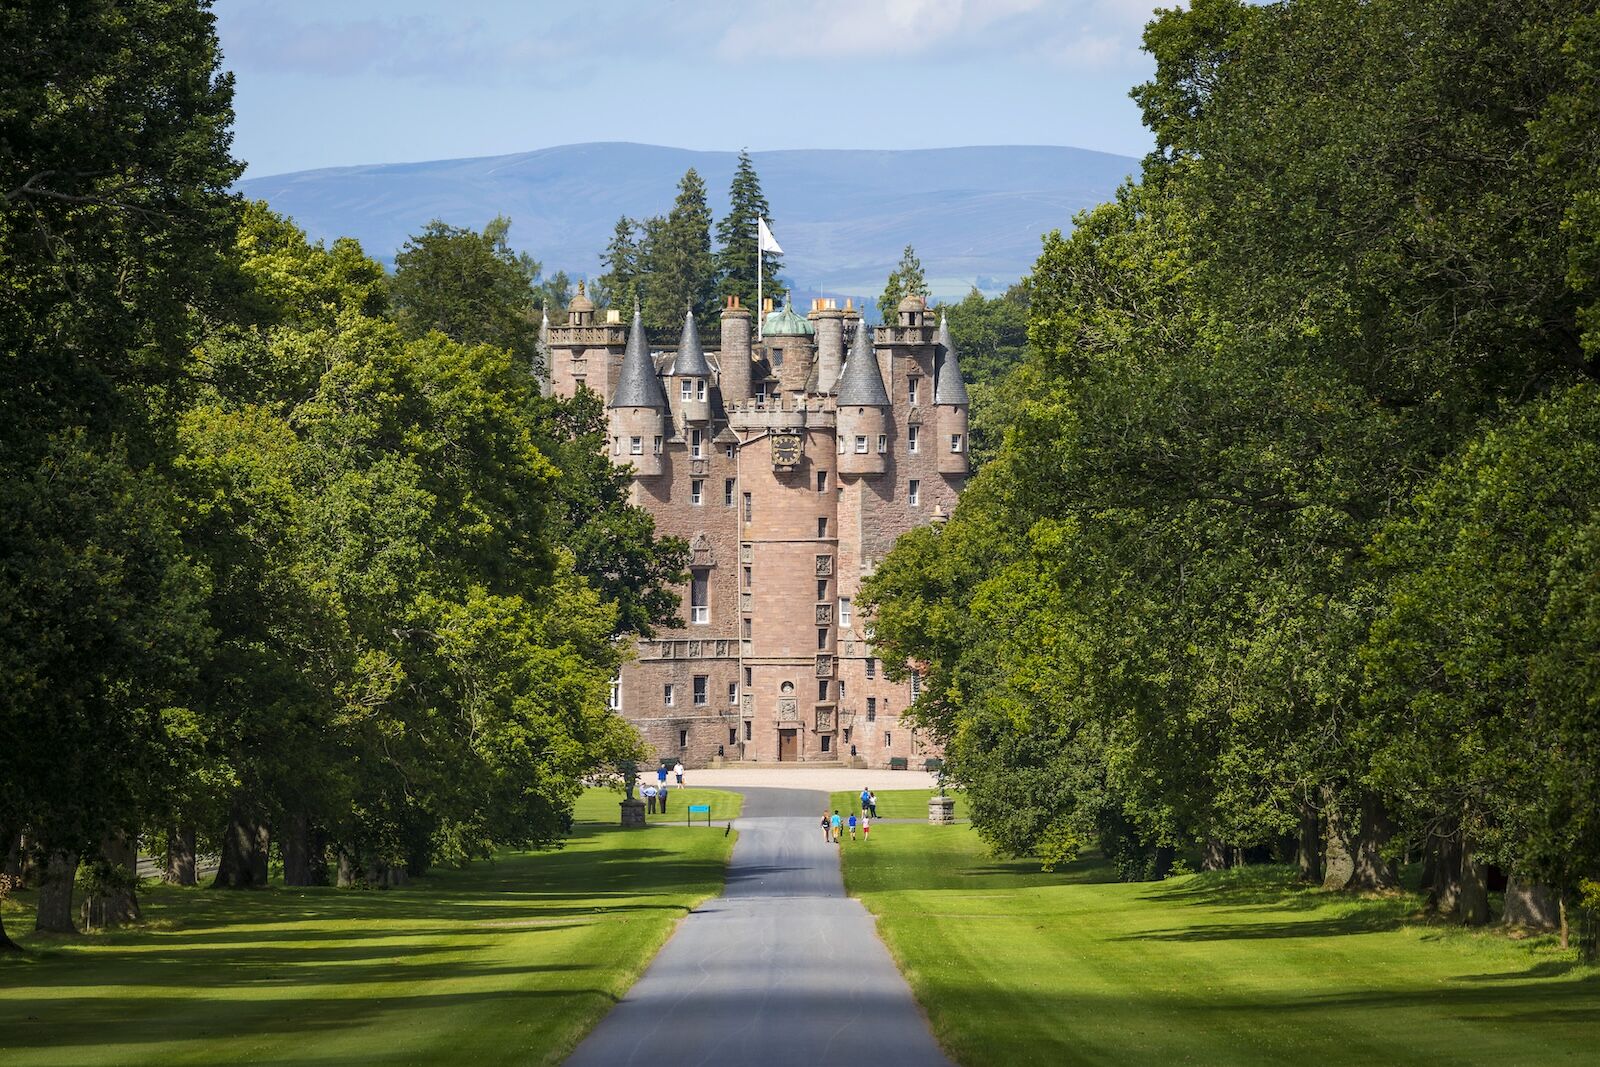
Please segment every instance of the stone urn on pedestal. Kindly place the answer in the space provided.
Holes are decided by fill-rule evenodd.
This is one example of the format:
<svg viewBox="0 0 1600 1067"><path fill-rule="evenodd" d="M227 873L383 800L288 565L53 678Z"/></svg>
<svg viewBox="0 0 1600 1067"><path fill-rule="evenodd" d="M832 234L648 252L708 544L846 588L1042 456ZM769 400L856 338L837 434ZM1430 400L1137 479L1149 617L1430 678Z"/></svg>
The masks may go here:
<svg viewBox="0 0 1600 1067"><path fill-rule="evenodd" d="M939 773L939 792L929 798L928 807L928 819L931 824L950 824L954 822L954 814L955 798L945 794L943 769Z"/></svg>
<svg viewBox="0 0 1600 1067"><path fill-rule="evenodd" d="M625 790L625 797L620 803L620 827L625 828L642 828L646 826L645 805L643 801L633 796L638 777L636 764L628 762L621 767Z"/></svg>

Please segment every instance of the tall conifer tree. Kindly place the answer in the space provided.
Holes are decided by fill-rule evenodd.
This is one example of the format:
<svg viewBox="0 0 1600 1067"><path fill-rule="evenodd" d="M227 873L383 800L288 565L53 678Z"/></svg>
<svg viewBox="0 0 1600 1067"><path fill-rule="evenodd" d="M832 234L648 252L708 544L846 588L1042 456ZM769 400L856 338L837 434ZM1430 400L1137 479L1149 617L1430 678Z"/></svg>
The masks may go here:
<svg viewBox="0 0 1600 1067"><path fill-rule="evenodd" d="M908 244L903 250L900 262L887 278L885 288L878 300L879 320L884 323L894 323L898 303L908 295L918 295L926 298L929 294L922 265L912 246Z"/></svg>
<svg viewBox="0 0 1600 1067"><path fill-rule="evenodd" d="M693 309L703 328L709 328L715 294L715 278L710 236L712 218L706 200L705 183L696 170L691 167L680 181L677 198L669 214L663 219L646 222L642 261L644 269L644 316L649 329L660 336L677 336L686 306Z"/></svg>
<svg viewBox="0 0 1600 1067"><path fill-rule="evenodd" d="M717 290L720 300L735 294L745 306L754 308L757 294L757 219L765 219L771 224L770 206L762 191L760 181L747 151L741 150L729 192L730 211L717 225ZM782 298L783 288L776 278L782 263L781 254L769 254L763 259L761 292L765 297Z"/></svg>

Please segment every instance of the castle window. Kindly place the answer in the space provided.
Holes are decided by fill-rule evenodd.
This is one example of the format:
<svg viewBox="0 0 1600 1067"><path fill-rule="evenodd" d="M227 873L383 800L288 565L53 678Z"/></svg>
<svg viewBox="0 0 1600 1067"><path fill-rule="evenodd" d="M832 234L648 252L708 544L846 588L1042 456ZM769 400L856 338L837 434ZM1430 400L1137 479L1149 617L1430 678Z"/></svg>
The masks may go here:
<svg viewBox="0 0 1600 1067"><path fill-rule="evenodd" d="M702 505L704 492L704 481L699 479L695 479L691 481L691 504L698 506Z"/></svg>
<svg viewBox="0 0 1600 1067"><path fill-rule="evenodd" d="M691 457L696 459L703 458L702 431L696 429L691 431L690 438L690 447Z"/></svg>
<svg viewBox="0 0 1600 1067"><path fill-rule="evenodd" d="M674 706L675 698L674 686L669 683L664 685L663 692L663 698L665 706Z"/></svg>
<svg viewBox="0 0 1600 1067"><path fill-rule="evenodd" d="M613 436L613 455L621 455L621 436Z"/></svg>
<svg viewBox="0 0 1600 1067"><path fill-rule="evenodd" d="M709 703L708 690L708 676L702 675L694 675L692 681L692 701L695 706L705 706Z"/></svg>
<svg viewBox="0 0 1600 1067"><path fill-rule="evenodd" d="M875 658L869 657L866 662L866 676L869 680L876 678L876 662Z"/></svg>
<svg viewBox="0 0 1600 1067"><path fill-rule="evenodd" d="M817 579L817 601L824 601L828 599L828 581L825 579Z"/></svg>
<svg viewBox="0 0 1600 1067"><path fill-rule="evenodd" d="M730 443L725 446L725 454L727 459L731 460L735 459L735 445ZM730 496L729 505L731 506L732 501Z"/></svg>
<svg viewBox="0 0 1600 1067"><path fill-rule="evenodd" d="M704 379L696 379L695 386L697 401L706 401L706 383Z"/></svg>
<svg viewBox="0 0 1600 1067"><path fill-rule="evenodd" d="M743 722L744 740L747 742L752 740L752 722L748 720Z"/></svg>
<svg viewBox="0 0 1600 1067"><path fill-rule="evenodd" d="M744 521L748 523L753 520L753 505L751 493L747 492L743 494L743 503Z"/></svg>
<svg viewBox="0 0 1600 1067"><path fill-rule="evenodd" d="M735 479L725 479L724 484L724 506L729 507L734 507Z"/></svg>
<svg viewBox="0 0 1600 1067"><path fill-rule="evenodd" d="M752 637L752 620L747 617L742 620L742 638L749 641Z"/></svg>
<svg viewBox="0 0 1600 1067"><path fill-rule="evenodd" d="M920 673L913 671L910 675L910 686L912 699L915 700L920 697L922 679Z"/></svg>
<svg viewBox="0 0 1600 1067"><path fill-rule="evenodd" d="M732 745L737 743L737 732L736 728L729 727L729 739L728 744Z"/></svg>
<svg viewBox="0 0 1600 1067"><path fill-rule="evenodd" d="M753 669L749 667L744 667L744 683L747 688L752 686Z"/></svg>
<svg viewBox="0 0 1600 1067"><path fill-rule="evenodd" d="M885 454L888 450L888 436L885 434L878 435L877 450L879 454Z"/></svg>
<svg viewBox="0 0 1600 1067"><path fill-rule="evenodd" d="M908 429L908 451L912 453L917 453L919 449L920 426L912 425Z"/></svg>
<svg viewBox="0 0 1600 1067"><path fill-rule="evenodd" d="M683 379L680 383L680 398L684 401L689 401L692 397L692 382L688 379Z"/></svg>
<svg viewBox="0 0 1600 1067"><path fill-rule="evenodd" d="M836 450L838 454L844 454L846 451L846 439L841 435L836 438Z"/></svg>
<svg viewBox="0 0 1600 1067"><path fill-rule="evenodd" d="M884 735L884 747L888 748L892 747L892 734L886 731Z"/></svg>
<svg viewBox="0 0 1600 1067"><path fill-rule="evenodd" d="M913 376L908 379L908 396L910 405L916 405L918 402L918 396L921 377Z"/></svg>
<svg viewBox="0 0 1600 1067"><path fill-rule="evenodd" d="M823 734L820 739L821 745L821 751L825 753L829 752L831 748L831 735Z"/></svg>
<svg viewBox="0 0 1600 1067"><path fill-rule="evenodd" d="M828 471L817 471L817 491L820 493L826 491L827 485Z"/></svg>
<svg viewBox="0 0 1600 1067"><path fill-rule="evenodd" d="M702 570L693 571L691 579L691 622L695 624L707 624L709 620L708 593L708 576L706 571Z"/></svg>
<svg viewBox="0 0 1600 1067"><path fill-rule="evenodd" d="M877 701L876 697L866 697L866 717L868 722L875 721L877 713Z"/></svg>
<svg viewBox="0 0 1600 1067"><path fill-rule="evenodd" d="M727 689L728 695L728 703L735 706L738 702L738 684L735 682L730 682ZM734 740L730 733L730 742Z"/></svg>
<svg viewBox="0 0 1600 1067"><path fill-rule="evenodd" d="M827 646L828 636L828 630L820 627L817 631L817 648L820 650L825 650Z"/></svg>
<svg viewBox="0 0 1600 1067"><path fill-rule="evenodd" d="M630 438L630 455L643 455L643 441L642 437L635 436Z"/></svg>
<svg viewBox="0 0 1600 1067"><path fill-rule="evenodd" d="M868 438L864 435L857 435L855 438L855 454L866 454L868 451Z"/></svg>
<svg viewBox="0 0 1600 1067"><path fill-rule="evenodd" d="M829 682L825 679L818 679L818 702L826 702L829 697Z"/></svg>
<svg viewBox="0 0 1600 1067"><path fill-rule="evenodd" d="M828 519L825 517L819 517L817 520L817 534L818 538L826 538L828 535L827 531Z"/></svg>
<svg viewBox="0 0 1600 1067"><path fill-rule="evenodd" d="M958 433L951 435L950 444L950 451L953 453L961 453L963 450L963 435Z"/></svg>
<svg viewBox="0 0 1600 1067"><path fill-rule="evenodd" d="M656 435L653 440L653 452L657 455L661 455L663 451L663 437L659 435Z"/></svg>
<svg viewBox="0 0 1600 1067"><path fill-rule="evenodd" d="M846 683L842 678L838 683L838 689L837 691L838 699L842 704L846 697Z"/></svg>
<svg viewBox="0 0 1600 1067"><path fill-rule="evenodd" d="M753 568L749 566L743 568L743 586L747 591L753 588Z"/></svg>
<svg viewBox="0 0 1600 1067"><path fill-rule="evenodd" d="M687 748L687 729L679 729L679 748Z"/></svg>
<svg viewBox="0 0 1600 1067"><path fill-rule="evenodd" d="M841 626L847 626L851 624L852 606L852 599L841 597L839 601L839 622Z"/></svg>
<svg viewBox="0 0 1600 1067"><path fill-rule="evenodd" d="M910 506L915 507L920 506L920 481L916 479L911 479L908 484L908 502Z"/></svg>
<svg viewBox="0 0 1600 1067"><path fill-rule="evenodd" d="M620 676L611 680L608 701L608 706L612 711L617 711L621 710L622 704L622 689Z"/></svg>

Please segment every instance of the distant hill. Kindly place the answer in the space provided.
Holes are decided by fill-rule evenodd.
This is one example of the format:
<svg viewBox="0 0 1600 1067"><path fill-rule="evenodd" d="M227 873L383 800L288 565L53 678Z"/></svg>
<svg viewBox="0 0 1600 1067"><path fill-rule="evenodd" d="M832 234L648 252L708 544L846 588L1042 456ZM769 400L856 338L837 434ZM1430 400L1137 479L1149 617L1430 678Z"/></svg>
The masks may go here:
<svg viewBox="0 0 1600 1067"><path fill-rule="evenodd" d="M1030 271L1045 231L1069 227L1076 211L1107 199L1137 164L1132 158L1068 147L996 146L917 150L797 150L752 153L772 210L774 232L786 250L784 275L800 292L845 295L876 294L907 243L916 247L937 298L961 297L973 284L992 292ZM668 211L683 171L695 166L708 183L713 211L720 218L737 155L626 143L588 143L496 157L332 168L247 179L241 189L291 216L315 238L356 237L370 254L389 264L405 239L436 217L455 225L478 227L498 213L512 217L512 244L542 260L548 273L562 268L578 278L600 274L598 258L619 216L643 217Z"/></svg>

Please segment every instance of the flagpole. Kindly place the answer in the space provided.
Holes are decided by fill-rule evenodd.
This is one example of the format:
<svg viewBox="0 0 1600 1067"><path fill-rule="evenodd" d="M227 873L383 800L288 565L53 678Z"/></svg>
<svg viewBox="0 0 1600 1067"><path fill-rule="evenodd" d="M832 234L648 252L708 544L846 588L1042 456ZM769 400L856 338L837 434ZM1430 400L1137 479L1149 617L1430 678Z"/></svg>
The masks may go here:
<svg viewBox="0 0 1600 1067"><path fill-rule="evenodd" d="M764 318L763 287L762 289L763 275L762 243L760 235L760 220L758 216L758 232L757 236L758 256L758 269L757 273L758 287L756 314L758 331L756 336L759 343L763 338Z"/></svg>

